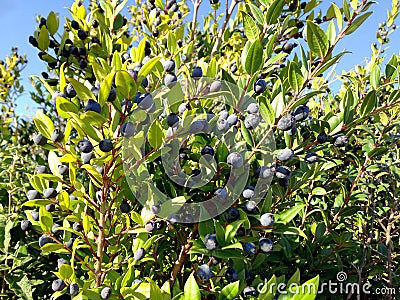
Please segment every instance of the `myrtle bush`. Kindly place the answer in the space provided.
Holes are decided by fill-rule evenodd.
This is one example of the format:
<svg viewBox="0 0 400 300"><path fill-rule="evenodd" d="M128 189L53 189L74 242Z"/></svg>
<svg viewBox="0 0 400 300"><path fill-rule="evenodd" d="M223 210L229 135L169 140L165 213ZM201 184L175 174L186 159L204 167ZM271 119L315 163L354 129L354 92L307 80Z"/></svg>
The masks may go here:
<svg viewBox="0 0 400 300"><path fill-rule="evenodd" d="M30 189L26 196L26 219L21 225L24 229L42 232L36 246L54 267L54 282L46 283L47 291L54 291L52 298L71 296L75 299L244 299L315 299L317 291L277 293L278 283L313 284L337 280L338 272L346 272L349 282L389 288L398 286L399 167L399 127L398 56L394 55L384 64L384 50L395 27L398 5L395 0L385 23L381 24L367 65L336 75L332 69L346 53L335 50L338 43L358 29L371 14L369 1L343 1L342 5L333 3L321 12L318 1L233 1L225 4L213 0L208 3L196 0L191 5L184 2L160 1L139 2L126 8L127 1L115 0L73 4L63 27L54 11L41 20L29 42L40 51L37 55L48 65L45 74L31 77L38 91L34 96L45 104L33 120L37 129L31 140L43 149L39 156L48 162L29 175ZM352 295L332 295L326 291L320 298L341 299ZM199 22L199 6L207 6L209 13ZM342 84L332 91L328 86L332 77Z"/></svg>
<svg viewBox="0 0 400 300"><path fill-rule="evenodd" d="M16 113L17 99L25 92L21 82L21 73L27 63L26 57L18 54L18 50L13 48L11 54L1 61L0 68L0 102L2 114L0 125L0 137L1 141L0 160L0 243L1 299L10 299L18 297L25 299L31 299L42 290L46 281L52 279L52 267L48 267L47 258L41 257L41 252L37 245L39 234L32 231L27 235L24 234L21 221L26 219L23 204L26 200L26 193L30 187L26 174L33 173L37 164L44 164L37 155L39 150L31 140L31 136L35 129L31 121ZM25 226L29 227L29 223L24 222Z"/></svg>

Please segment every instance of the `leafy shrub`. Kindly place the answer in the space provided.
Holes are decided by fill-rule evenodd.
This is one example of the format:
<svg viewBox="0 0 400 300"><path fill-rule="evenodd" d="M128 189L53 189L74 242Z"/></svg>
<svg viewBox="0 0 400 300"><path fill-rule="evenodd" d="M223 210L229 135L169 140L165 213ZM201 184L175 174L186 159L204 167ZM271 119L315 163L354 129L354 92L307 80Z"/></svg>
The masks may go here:
<svg viewBox="0 0 400 300"><path fill-rule="evenodd" d="M27 61L25 57L18 54L18 50L14 47L11 54L2 61L0 67L0 94L2 114L0 128L1 149L0 154L0 214L0 241L1 291L2 299L9 299L18 296L24 299L32 299L41 295L46 296L44 283L52 278L53 266L49 265L47 257L41 257L41 252L37 245L38 233L31 231L25 236L23 229L25 227L30 228L30 223L26 220L25 209L22 205L26 200L26 194L30 187L26 174L33 173L37 164L45 163L39 156L40 152L31 140L31 136L35 129L31 121L16 113L17 100L25 90L20 81L21 71L25 68Z"/></svg>
<svg viewBox="0 0 400 300"><path fill-rule="evenodd" d="M315 284L335 279L339 271L347 272L350 282L369 283L376 287L392 287L398 284L398 245L392 239L399 221L398 112L397 68L399 57L394 54L384 66L382 52L392 30L398 7L395 3L379 33L380 48L373 46L370 63L337 77L342 86L333 92L327 86L329 72L345 53L335 51L336 44L359 28L369 15L370 1L344 1L342 9L332 3L324 16L317 12L317 2L280 1L240 2L234 0L220 24L213 10L207 15L200 31L196 16L201 1L194 1L193 22L184 22L189 10L185 3L152 1L129 7L130 19L123 16L125 1L92 1L88 9L78 1L71 7L71 15L60 34L58 16L52 12L39 25L30 42L40 50L39 57L47 63L52 79L33 77L41 96L43 86L49 93L45 103L53 105L50 116L40 111L34 119L38 134L33 138L47 156L48 172L30 174L30 184L39 194L23 204L40 212L36 222L27 209L27 217L35 230L44 232L39 241L43 255L58 254L64 263L54 270L53 297L69 294L77 299L124 298L184 299L254 297L271 300L278 290L256 289L266 281L278 283L300 283L300 275ZM315 292L308 295L282 295L278 298L315 298ZM215 11L221 5L212 1L211 8Z"/></svg>

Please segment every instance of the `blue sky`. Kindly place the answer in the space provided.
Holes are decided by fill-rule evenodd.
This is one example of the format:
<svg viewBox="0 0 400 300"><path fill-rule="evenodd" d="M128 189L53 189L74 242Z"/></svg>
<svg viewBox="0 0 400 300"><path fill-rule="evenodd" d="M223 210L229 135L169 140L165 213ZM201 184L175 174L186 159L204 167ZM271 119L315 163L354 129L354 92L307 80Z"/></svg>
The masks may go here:
<svg viewBox="0 0 400 300"><path fill-rule="evenodd" d="M39 14L46 17L51 10L60 13L60 24L64 24L64 16L69 14L65 7L70 7L74 0L0 0L1 7L0 14L0 35L1 41L0 54L0 58L3 58L10 53L12 47L17 46L20 54L27 54L28 61L28 67L22 72L24 86L27 90L25 94L17 102L17 112L24 114L31 115L35 113L36 108L34 103L30 101L28 92L31 88L28 76L32 74L39 74L45 70L45 66L39 59L37 55L37 49L34 49L28 42L28 37L34 32L36 24L35 17ZM391 0L381 0L379 4L373 5L371 10L375 12L363 25L359 30L344 39L337 47L337 52L344 49L353 52L345 56L338 67L338 71L351 69L355 64L363 64L366 57L370 56L371 51L370 46L375 40L376 32L378 28L378 24L386 19L387 10L391 7ZM400 48L400 31L397 31L389 37L391 41L389 48L386 52L388 56L392 53L398 53ZM200 14L206 14L210 9L209 0L203 0L200 10ZM330 2L336 2L340 8L342 1L329 1L323 0L323 4L320 8L324 10ZM129 0L127 5L134 4L135 1Z"/></svg>

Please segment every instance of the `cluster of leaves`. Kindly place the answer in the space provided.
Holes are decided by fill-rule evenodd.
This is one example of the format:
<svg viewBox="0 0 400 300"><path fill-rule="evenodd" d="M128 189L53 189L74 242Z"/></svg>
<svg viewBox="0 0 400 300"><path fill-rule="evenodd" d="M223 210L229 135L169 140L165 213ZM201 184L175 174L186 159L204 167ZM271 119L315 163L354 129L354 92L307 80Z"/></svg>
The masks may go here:
<svg viewBox="0 0 400 300"><path fill-rule="evenodd" d="M1 149L0 154L0 241L1 298L8 299L18 296L24 299L33 299L34 296L45 295L46 288L42 289L44 283L52 278L52 267L48 266L47 258L41 257L41 252L37 244L38 233L32 232L26 236L20 226L20 221L26 218L22 205L25 201L26 194L29 184L26 174L34 173L36 163L43 163L38 148L34 146L31 136L35 129L33 123L15 112L17 100L24 91L23 87L20 82L21 71L25 68L27 61L25 57L18 54L17 48L13 48L11 55L7 56L0 66L1 90L1 98L0 102L2 113L0 128Z"/></svg>
<svg viewBox="0 0 400 300"><path fill-rule="evenodd" d="M380 39L381 47L373 47L372 59L368 65L336 77L343 83L334 94L327 88L326 73L346 53L334 53L337 43L360 27L370 14L368 1L343 1L343 7L331 4L325 14L317 13L318 1L274 1L244 2L232 1L225 14L217 17L218 3L211 3L212 11L205 18L202 30L197 30L197 14L201 1L195 0L192 23L182 22L188 12L186 5L172 1L151 1L130 7L131 19L123 16L125 1L92 1L88 9L78 0L73 5L60 35L58 17L54 12L41 19L38 29L30 39L31 44L40 50L39 57L48 63L48 74L33 77L40 98L45 97L49 115L39 112L34 120L38 132L33 139L43 150L49 166L29 176L32 191L25 203L28 228L43 232L39 242L43 255L59 255L58 270L54 269L53 298L70 295L78 299L122 298L127 299L182 299L254 297L272 300L277 289L255 290L265 281L276 284L286 282L300 284L300 273L313 284L335 279L338 271L346 271L351 282L370 283L375 287L396 286L399 267L396 257L399 246L393 241L399 221L398 114L398 56L394 56L383 66L382 49L387 40ZM172 209L177 206L207 200L230 184L228 172L241 165L218 140L218 135L205 133L204 124L233 133L236 144L245 147L244 157L251 174L245 186L257 186L258 168L269 167L273 173L281 167L288 172L272 180L267 193L250 209L253 189L248 188L225 213L206 221L180 223L181 213ZM180 153L182 169L194 178L202 174L198 165L204 153L214 156L217 162L216 175L206 185L190 189L172 181L162 162L170 138L179 134L177 127L194 133ZM279 154L266 164L263 160L262 142L272 134ZM239 97L229 106L224 104L227 90L216 88L221 81L238 87ZM176 83L178 79L188 79L189 85L202 92L188 99ZM133 186L124 168L127 159L134 166L140 166ZM394 2L385 26L391 27L398 13L398 4ZM161 203L148 192L156 187L168 197ZM288 297L314 299L316 294L305 295L300 292L296 295L279 294L279 300ZM225 113L238 119L227 129L224 124ZM123 148L128 143L133 157L123 157ZM252 107L242 99L251 99L257 103ZM150 178L154 184L143 187ZM194 119L196 115L205 115L201 120ZM261 247L271 242L271 248ZM152 124L148 133L146 124ZM212 81L202 80L203 75Z"/></svg>

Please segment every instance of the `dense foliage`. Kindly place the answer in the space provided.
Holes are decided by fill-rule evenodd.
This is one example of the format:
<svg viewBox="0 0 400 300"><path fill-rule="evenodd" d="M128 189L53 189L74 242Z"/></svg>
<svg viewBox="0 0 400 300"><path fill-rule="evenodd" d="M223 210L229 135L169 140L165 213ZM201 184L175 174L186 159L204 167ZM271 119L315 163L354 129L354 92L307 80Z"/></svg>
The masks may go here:
<svg viewBox="0 0 400 300"><path fill-rule="evenodd" d="M372 285L371 290L398 287L399 261L399 121L399 56L394 55L384 64L384 51L398 14L398 2L394 0L386 21L380 25L368 64L341 74L334 74L334 67L346 53L336 51L337 44L359 28L371 13L369 1L343 1L342 5L332 3L326 11L320 12L318 1L231 1L219 16L219 7L226 4L212 0L210 4L195 0L192 5L174 0L141 2L126 8L127 1L115 0L73 4L63 27L54 11L40 19L36 30L29 40L48 67L40 76L31 76L36 90L31 97L43 106L34 119L35 131L13 113L13 91L20 93L18 66L25 62L15 53L1 69L3 110L12 114L2 121L2 208L0 241L4 298L18 296L24 299L104 299L239 299L246 298L267 299L345 299L355 291L333 295L327 290L317 297L316 292L277 290L278 283L312 284L317 287L329 281L338 282L338 272L346 272L348 282ZM209 6L210 13L200 20L199 6ZM331 80L340 81L340 87L331 90L328 86Z"/></svg>

